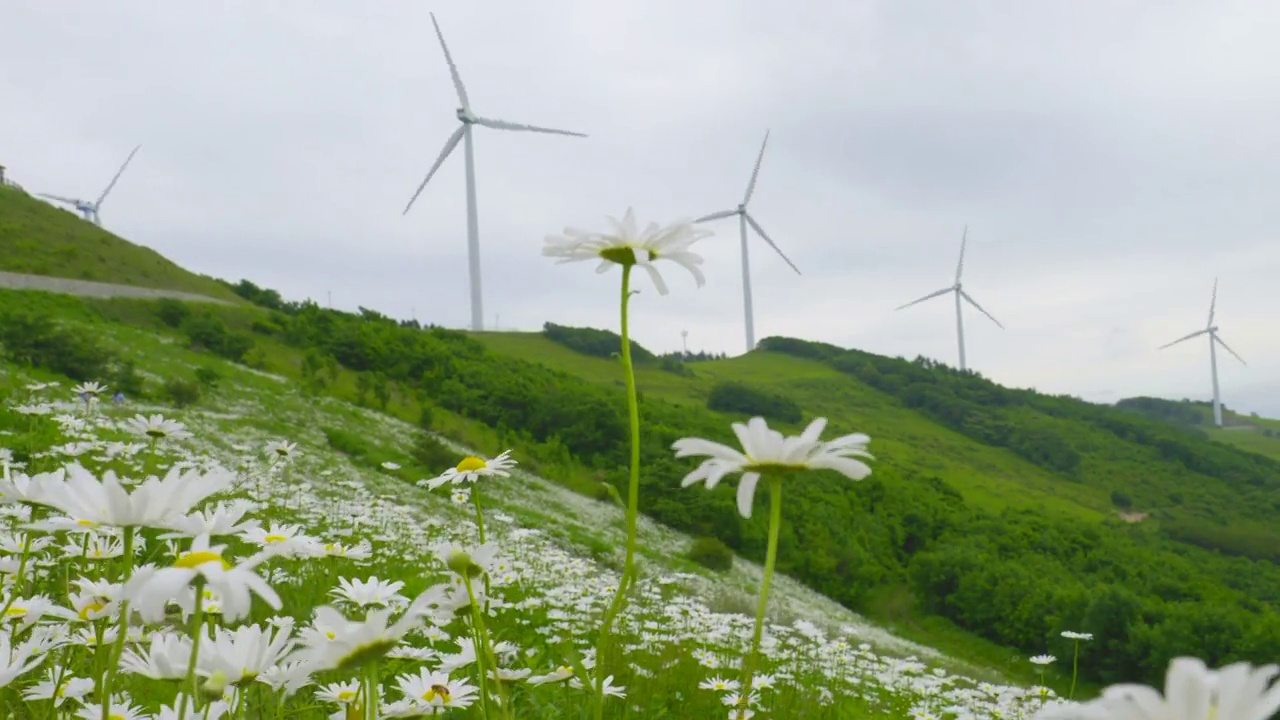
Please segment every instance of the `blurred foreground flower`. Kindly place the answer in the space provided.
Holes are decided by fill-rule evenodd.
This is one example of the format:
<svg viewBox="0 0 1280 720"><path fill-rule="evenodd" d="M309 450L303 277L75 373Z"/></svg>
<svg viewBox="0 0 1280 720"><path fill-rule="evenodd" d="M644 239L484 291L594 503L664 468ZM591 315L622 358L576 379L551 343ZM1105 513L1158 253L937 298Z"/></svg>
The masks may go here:
<svg viewBox="0 0 1280 720"><path fill-rule="evenodd" d="M1201 660L1188 657L1173 659L1169 667L1163 695L1152 687L1133 684L1118 684L1106 688L1098 699L1082 704L1066 704L1047 707L1036 715L1036 720L1268 720L1280 709L1280 683L1273 682L1280 673L1280 667L1273 665L1254 667L1247 663L1236 663L1217 670L1209 670Z"/></svg>

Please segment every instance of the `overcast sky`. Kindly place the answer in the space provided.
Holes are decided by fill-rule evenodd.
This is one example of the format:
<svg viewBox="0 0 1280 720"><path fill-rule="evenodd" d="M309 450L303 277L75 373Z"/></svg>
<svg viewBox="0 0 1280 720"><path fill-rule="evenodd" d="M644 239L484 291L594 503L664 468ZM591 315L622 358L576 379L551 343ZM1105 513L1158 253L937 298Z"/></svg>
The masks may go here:
<svg viewBox="0 0 1280 720"><path fill-rule="evenodd" d="M1204 327L1215 275L1221 335L1250 365L1219 354L1224 401L1231 407L1280 417L1280 42L1280 4L1272 0L1003 2L568 0L463 3L245 0L189 3L0 0L0 160L30 190L94 198L135 143L144 146L102 210L104 226L197 272L274 287L292 299L308 298L461 328L469 319L462 152L449 159L406 217L400 212L454 128L457 99L427 12L435 10L478 115L587 132L589 139L475 129L485 320L504 329L538 330L543 322L616 328L617 276L541 258L543 237L568 225L594 228L633 205L640 220L666 221L732 208L740 201L766 127L773 130L750 211L805 274L797 276L757 237L750 244L757 336L790 335L886 354L956 361L954 306L946 296L896 313L895 307L952 283L964 224L970 228L964 287L1005 329L966 308L968 365L1003 384L1108 401L1139 394L1207 399L1210 391L1208 344L1200 338L1157 353L1157 346ZM712 223L716 235L699 243L709 280L701 290L677 267L665 272L673 292L663 298L644 282L634 305L635 338L655 351L678 350L685 329L691 348L739 354L744 348L740 254L735 219Z"/></svg>

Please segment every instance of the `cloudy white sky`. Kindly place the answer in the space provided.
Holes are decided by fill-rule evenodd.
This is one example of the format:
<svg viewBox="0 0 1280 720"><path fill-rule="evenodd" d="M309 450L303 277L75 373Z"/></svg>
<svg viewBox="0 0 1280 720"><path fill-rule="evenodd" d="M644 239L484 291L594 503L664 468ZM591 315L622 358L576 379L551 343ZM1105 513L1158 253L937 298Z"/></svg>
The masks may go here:
<svg viewBox="0 0 1280 720"><path fill-rule="evenodd" d="M589 132L589 139L475 130L486 317L503 329L538 329L544 321L615 328L617 277L541 258L542 237L567 225L595 227L633 205L640 219L662 221L732 208L742 195L765 128L773 130L751 210L805 274L798 277L757 238L750 243L758 336L794 335L885 354L956 360L954 307L945 297L896 313L893 308L951 283L963 225L970 227L965 288L1006 327L966 314L969 365L1001 383L1105 401L1138 394L1208 398L1208 347L1198 339L1158 353L1156 346L1204 326L1214 277L1220 276L1218 316L1224 339L1251 364L1219 357L1224 399L1230 407L1280 416L1280 342L1276 278L1280 270L1280 4L1270 0L918 1L651 0L433 3L399 1L269 0L186 3L5 0L0 14L0 161L30 190L94 197L135 143L144 146L101 212L105 226L198 272L276 287L288 298L324 300L462 328L469 321L462 152L447 162L406 218L400 212L454 127L457 100L427 12L436 12L478 115ZM666 273L673 292L664 298L646 287L634 303L636 339L656 350L677 350L687 329L691 348L739 353L744 345L737 223L727 219L701 244L709 282L701 290L677 269Z"/></svg>

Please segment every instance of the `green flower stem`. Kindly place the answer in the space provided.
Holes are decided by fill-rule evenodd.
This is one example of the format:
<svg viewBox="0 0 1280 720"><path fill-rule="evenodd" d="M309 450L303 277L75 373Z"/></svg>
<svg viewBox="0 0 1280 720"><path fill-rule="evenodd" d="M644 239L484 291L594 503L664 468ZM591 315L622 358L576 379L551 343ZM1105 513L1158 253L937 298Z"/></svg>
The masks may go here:
<svg viewBox="0 0 1280 720"><path fill-rule="evenodd" d="M506 718L509 713L509 709L500 679L499 668L483 618L483 613L477 605L469 573L462 575L469 598L472 617L472 623L475 630L477 663L479 667L480 676L479 685L481 689L482 698L487 695L486 682L486 666L491 668L494 676L493 681L499 700L500 716ZM489 718L487 702L485 706L486 718Z"/></svg>
<svg viewBox="0 0 1280 720"><path fill-rule="evenodd" d="M1080 642L1077 638L1074 642L1073 669L1072 683L1071 684L1069 694L1069 699L1074 699L1074 693L1076 688L1078 673L1078 668L1079 648Z"/></svg>
<svg viewBox="0 0 1280 720"><path fill-rule="evenodd" d="M100 686L102 690L102 720L109 720L110 715L112 683L128 632L129 606L127 600L122 599L119 617L117 637L107 655L107 663ZM122 585L128 581L131 575L134 550L135 527L124 527L123 551L121 559L123 564L120 579Z"/></svg>
<svg viewBox="0 0 1280 720"><path fill-rule="evenodd" d="M185 720L188 701L194 703L199 690L196 671L200 639L204 633L203 600L205 582L203 576L197 575L193 583L195 593L194 608L190 623L190 630L192 645L186 676L184 683L186 690L179 702L178 713L178 720Z"/></svg>
<svg viewBox="0 0 1280 720"><path fill-rule="evenodd" d="M380 700L379 697L379 676L378 663L375 661L369 663L365 679L366 688L365 693L365 716L366 720L377 720Z"/></svg>
<svg viewBox="0 0 1280 720"><path fill-rule="evenodd" d="M634 370L631 354L628 317L629 302L631 294L630 281L633 264L623 264L622 271L620 314L621 358L625 379L629 414L631 447L630 468L626 514L627 539L623 572L614 598L605 614L597 641L595 680L596 699L595 718L599 720L603 717L604 699L603 687L605 674L602 669L613 623L625 607L627 595L635 580L635 551L637 530L640 466L640 418Z"/></svg>
<svg viewBox="0 0 1280 720"><path fill-rule="evenodd" d="M754 671L754 664L761 640L769 592L775 567L778 541L781 523L781 507L782 485L780 477L766 476L770 491L770 520L766 560L750 651L744 659L741 685L739 692L744 699L749 698Z"/></svg>
<svg viewBox="0 0 1280 720"><path fill-rule="evenodd" d="M479 493L479 483L477 482L472 484L472 488L471 495L475 509L479 540L480 544L486 543L486 535Z"/></svg>

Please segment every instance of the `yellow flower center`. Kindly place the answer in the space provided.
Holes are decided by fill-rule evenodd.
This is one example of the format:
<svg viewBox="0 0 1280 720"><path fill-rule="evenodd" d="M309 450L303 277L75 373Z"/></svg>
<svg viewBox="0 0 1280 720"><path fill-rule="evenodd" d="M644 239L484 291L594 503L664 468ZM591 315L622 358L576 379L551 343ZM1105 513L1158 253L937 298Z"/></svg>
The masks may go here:
<svg viewBox="0 0 1280 720"><path fill-rule="evenodd" d="M16 606L10 606L5 612L6 617L11 618L17 618L24 617L28 612L27 608Z"/></svg>
<svg viewBox="0 0 1280 720"><path fill-rule="evenodd" d="M200 550L186 553L180 556L174 564L174 567L189 569L194 569L199 566L211 562L221 562L225 570L231 567L229 563L222 559L219 553L209 550Z"/></svg>
<svg viewBox="0 0 1280 720"><path fill-rule="evenodd" d="M145 434L153 438L157 438L157 439L165 437L167 434L165 431L158 429L153 428L145 430Z"/></svg>
<svg viewBox="0 0 1280 720"><path fill-rule="evenodd" d="M267 543L275 543L282 542L288 539L287 536L280 534L273 533L271 534L267 534L263 540Z"/></svg>
<svg viewBox="0 0 1280 720"><path fill-rule="evenodd" d="M336 634L332 631L328 631L324 634L328 637L327 638L331 640L336 639Z"/></svg>
<svg viewBox="0 0 1280 720"><path fill-rule="evenodd" d="M442 702L447 703L451 700L451 695L448 687L438 684L433 685L423 694L422 699L428 702L432 702L438 697Z"/></svg>
<svg viewBox="0 0 1280 720"><path fill-rule="evenodd" d="M64 697L68 684L64 682L59 685L55 692L55 697L60 698Z"/></svg>
<svg viewBox="0 0 1280 720"><path fill-rule="evenodd" d="M98 527L100 523L90 520L81 519L76 521L76 525L84 527Z"/></svg>
<svg viewBox="0 0 1280 720"><path fill-rule="evenodd" d="M456 470L461 473L464 472L472 472L483 469L487 466L486 461L481 458L473 456L467 456L457 465Z"/></svg>
<svg viewBox="0 0 1280 720"><path fill-rule="evenodd" d="M102 611L105 607L103 603L95 601L84 606L79 612L80 619L84 620L88 620L91 614Z"/></svg>
<svg viewBox="0 0 1280 720"><path fill-rule="evenodd" d="M278 455L283 456L287 456L291 453L287 448L283 447L277 447L275 450Z"/></svg>
<svg viewBox="0 0 1280 720"><path fill-rule="evenodd" d="M108 720L128 720L124 715L117 713L112 713L108 715Z"/></svg>
<svg viewBox="0 0 1280 720"><path fill-rule="evenodd" d="M351 702L356 698L357 694L355 691L349 690L342 690L337 695L337 699L341 702Z"/></svg>

